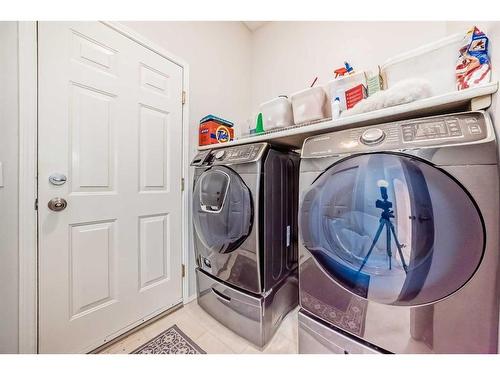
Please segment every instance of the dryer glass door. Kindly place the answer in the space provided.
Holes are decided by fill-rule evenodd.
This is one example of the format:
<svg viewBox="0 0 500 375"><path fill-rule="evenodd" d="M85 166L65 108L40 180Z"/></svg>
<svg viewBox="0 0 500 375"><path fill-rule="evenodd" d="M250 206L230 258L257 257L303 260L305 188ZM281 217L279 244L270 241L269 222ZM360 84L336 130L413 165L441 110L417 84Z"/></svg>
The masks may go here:
<svg viewBox="0 0 500 375"><path fill-rule="evenodd" d="M303 243L323 271L338 284L352 292L365 298L385 304L410 306L429 303L447 297L459 289L473 276L481 261L484 250L484 226L479 212L473 200L461 185L447 173L421 160L398 154L375 153L355 156L336 163L319 176L304 196L299 215L300 230Z"/></svg>
<svg viewBox="0 0 500 375"><path fill-rule="evenodd" d="M204 246L209 251L219 253L228 253L236 249L246 238L251 232L253 213L251 194L248 188L244 183L240 176L231 169L223 166L215 166L202 173L196 182L193 193L193 220L196 234Z"/></svg>

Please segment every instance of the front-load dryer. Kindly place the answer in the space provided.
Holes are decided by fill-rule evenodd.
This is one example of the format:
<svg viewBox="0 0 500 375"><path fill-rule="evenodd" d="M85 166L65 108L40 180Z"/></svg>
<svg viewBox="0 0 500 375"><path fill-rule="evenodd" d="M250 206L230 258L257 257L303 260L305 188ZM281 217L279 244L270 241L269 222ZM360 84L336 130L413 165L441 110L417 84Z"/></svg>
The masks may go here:
<svg viewBox="0 0 500 375"><path fill-rule="evenodd" d="M257 345L262 346L267 343L285 315L298 304L297 257L297 224L299 155L293 152L278 150L265 142L218 149L199 153L190 165L195 166L192 202L192 216L197 269L198 303L208 312L225 325Z"/></svg>
<svg viewBox="0 0 500 375"><path fill-rule="evenodd" d="M300 173L299 240L299 284L301 309L299 315L299 351L304 353L319 352L367 352L374 351L400 353L496 353L498 348L498 300L499 212L498 163L496 139L490 119L485 112L466 112L340 131L309 138L303 144Z"/></svg>

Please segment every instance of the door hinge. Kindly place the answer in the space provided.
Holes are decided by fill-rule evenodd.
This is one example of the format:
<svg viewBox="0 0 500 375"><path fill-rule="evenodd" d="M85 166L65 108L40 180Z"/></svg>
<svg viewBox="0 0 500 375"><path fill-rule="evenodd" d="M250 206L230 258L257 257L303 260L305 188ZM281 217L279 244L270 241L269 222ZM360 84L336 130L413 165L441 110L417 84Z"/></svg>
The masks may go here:
<svg viewBox="0 0 500 375"><path fill-rule="evenodd" d="M181 191L184 191L185 189L185 179L183 178L181 178Z"/></svg>
<svg viewBox="0 0 500 375"><path fill-rule="evenodd" d="M34 206L36 212L38 209L38 198L35 199L35 203Z"/></svg>
<svg viewBox="0 0 500 375"><path fill-rule="evenodd" d="M184 105L186 102L186 91L182 91L182 104Z"/></svg>
<svg viewBox="0 0 500 375"><path fill-rule="evenodd" d="M183 263L181 266L181 273L183 279L185 276L185 266Z"/></svg>

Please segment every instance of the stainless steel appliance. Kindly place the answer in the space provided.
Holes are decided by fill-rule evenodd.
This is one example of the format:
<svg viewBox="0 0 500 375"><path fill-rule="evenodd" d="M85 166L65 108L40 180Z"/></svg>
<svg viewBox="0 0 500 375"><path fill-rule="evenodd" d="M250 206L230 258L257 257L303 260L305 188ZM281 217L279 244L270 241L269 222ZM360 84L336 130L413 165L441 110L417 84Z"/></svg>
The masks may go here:
<svg viewBox="0 0 500 375"><path fill-rule="evenodd" d="M402 121L336 132L309 138L304 142L300 171L299 240L299 284L301 310L299 314L299 352L364 352L368 351L402 353L496 353L498 349L498 317L499 198L497 145L492 123L485 112L466 112L457 114Z"/></svg>
<svg viewBox="0 0 500 375"><path fill-rule="evenodd" d="M264 142L203 152L197 155L191 165L195 167L192 212L197 266L198 303L210 314L231 329L258 346L263 346L268 342L286 314L298 304L297 253L298 157L296 153L275 149Z"/></svg>

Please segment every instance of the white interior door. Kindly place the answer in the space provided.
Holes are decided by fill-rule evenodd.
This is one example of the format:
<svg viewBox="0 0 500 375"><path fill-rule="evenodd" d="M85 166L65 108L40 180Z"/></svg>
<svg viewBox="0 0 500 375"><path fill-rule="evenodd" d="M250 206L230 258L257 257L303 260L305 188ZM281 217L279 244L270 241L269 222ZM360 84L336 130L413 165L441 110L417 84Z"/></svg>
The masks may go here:
<svg viewBox="0 0 500 375"><path fill-rule="evenodd" d="M90 351L143 321L182 301L181 248L182 102L182 68L105 25L97 22L39 22L39 252L39 351L43 353ZM57 197L65 199L68 205L64 210L54 211L48 208L48 201ZM54 172L67 176L67 182L59 186L48 181Z"/></svg>

